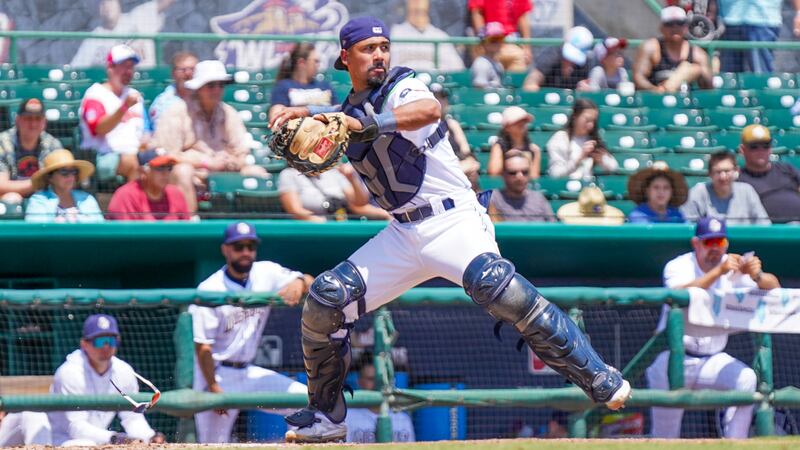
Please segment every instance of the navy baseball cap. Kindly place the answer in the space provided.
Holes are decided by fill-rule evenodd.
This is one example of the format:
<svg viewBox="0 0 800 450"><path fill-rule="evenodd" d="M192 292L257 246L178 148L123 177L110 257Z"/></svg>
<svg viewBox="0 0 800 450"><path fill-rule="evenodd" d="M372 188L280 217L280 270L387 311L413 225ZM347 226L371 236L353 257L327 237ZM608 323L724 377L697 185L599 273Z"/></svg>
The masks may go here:
<svg viewBox="0 0 800 450"><path fill-rule="evenodd" d="M695 236L702 240L713 238L722 238L726 237L726 224L724 219L704 217L698 220L695 232Z"/></svg>
<svg viewBox="0 0 800 450"><path fill-rule="evenodd" d="M341 49L347 50L360 41L373 37L380 36L389 39L389 30L384 23L379 18L368 16L351 19L340 29L339 36ZM334 62L334 68L340 70L347 70L340 57Z"/></svg>
<svg viewBox="0 0 800 450"><path fill-rule="evenodd" d="M226 227L224 235L224 244L231 244L243 240L252 240L260 243L260 239L257 235L255 227L251 224L244 222L237 222L231 224Z"/></svg>
<svg viewBox="0 0 800 450"><path fill-rule="evenodd" d="M92 339L99 336L110 335L120 336L117 320L112 316L104 314L95 314L88 317L83 324L83 339Z"/></svg>

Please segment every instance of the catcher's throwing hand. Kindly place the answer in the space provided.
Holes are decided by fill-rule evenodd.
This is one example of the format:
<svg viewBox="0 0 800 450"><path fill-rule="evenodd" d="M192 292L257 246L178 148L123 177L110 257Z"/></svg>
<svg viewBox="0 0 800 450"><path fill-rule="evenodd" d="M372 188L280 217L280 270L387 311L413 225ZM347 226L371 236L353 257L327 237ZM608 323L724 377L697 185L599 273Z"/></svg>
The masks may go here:
<svg viewBox="0 0 800 450"><path fill-rule="evenodd" d="M307 107L288 107L284 108L274 116L269 124L269 128L274 132L278 130L282 124L289 120L297 118L308 117L310 113Z"/></svg>

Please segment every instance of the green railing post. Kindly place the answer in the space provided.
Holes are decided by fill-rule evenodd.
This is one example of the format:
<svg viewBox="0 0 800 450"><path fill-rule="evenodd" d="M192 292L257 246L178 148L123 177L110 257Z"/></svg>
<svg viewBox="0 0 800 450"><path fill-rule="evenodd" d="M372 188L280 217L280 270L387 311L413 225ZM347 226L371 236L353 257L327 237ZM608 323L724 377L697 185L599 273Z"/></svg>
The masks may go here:
<svg viewBox="0 0 800 450"><path fill-rule="evenodd" d="M155 61L156 66L166 64L166 61L163 61L163 56L162 39L159 34L156 34L153 40L154 44L155 57Z"/></svg>
<svg viewBox="0 0 800 450"><path fill-rule="evenodd" d="M393 433L390 412L390 398L395 387L393 365L391 356L392 342L394 330L390 312L386 308L382 308L376 312L374 323L374 358L376 389L382 393L383 400L380 407L376 430L376 442L391 442Z"/></svg>
<svg viewBox="0 0 800 450"><path fill-rule="evenodd" d="M764 399L756 405L756 434L759 436L767 436L775 434L774 414L774 409L770 401L770 397L774 390L773 375L772 352L772 342L770 334L760 333L754 336L757 346L756 357L753 365L757 375L758 379L757 391L764 395Z"/></svg>
<svg viewBox="0 0 800 450"><path fill-rule="evenodd" d="M175 370L175 389L182 389L186 388L191 389L193 385L194 361L194 348L192 322L191 314L187 312L187 306L181 306L173 336L173 341L175 348L176 359ZM178 437L180 442L197 442L193 418L187 418L181 417L178 422L177 431Z"/></svg>
<svg viewBox="0 0 800 450"><path fill-rule="evenodd" d="M17 36L11 36L7 39L9 39L9 62L16 66L18 62L18 55Z"/></svg>
<svg viewBox="0 0 800 450"><path fill-rule="evenodd" d="M668 374L670 389L681 389L684 385L684 358L685 354L683 342L684 329L683 314L680 307L673 304L668 314L667 326L666 330L669 349L670 351L668 369Z"/></svg>

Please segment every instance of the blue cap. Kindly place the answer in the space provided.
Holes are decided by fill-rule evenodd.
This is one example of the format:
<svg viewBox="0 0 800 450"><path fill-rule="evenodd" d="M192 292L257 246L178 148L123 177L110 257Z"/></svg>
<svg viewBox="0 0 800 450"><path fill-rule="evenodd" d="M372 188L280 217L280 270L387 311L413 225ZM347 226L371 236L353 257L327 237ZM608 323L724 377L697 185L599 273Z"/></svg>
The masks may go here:
<svg viewBox="0 0 800 450"><path fill-rule="evenodd" d="M368 16L351 19L340 30L339 37L341 49L347 50L360 41L373 37L380 36L389 39L389 30L384 23L379 18ZM347 70L340 57L334 62L334 68L341 70Z"/></svg>
<svg viewBox="0 0 800 450"><path fill-rule="evenodd" d="M112 335L119 336L119 330L117 320L112 316L104 314L95 314L88 317L85 321L83 327L83 339L92 339L99 336L108 335Z"/></svg>
<svg viewBox="0 0 800 450"><path fill-rule="evenodd" d="M237 222L231 224L226 227L224 235L224 244L231 244L238 241L245 240L252 240L260 243L260 239L257 235L255 227L251 224L244 222Z"/></svg>
<svg viewBox="0 0 800 450"><path fill-rule="evenodd" d="M713 238L722 238L726 237L726 224L725 219L704 217L697 221L695 236L703 240Z"/></svg>

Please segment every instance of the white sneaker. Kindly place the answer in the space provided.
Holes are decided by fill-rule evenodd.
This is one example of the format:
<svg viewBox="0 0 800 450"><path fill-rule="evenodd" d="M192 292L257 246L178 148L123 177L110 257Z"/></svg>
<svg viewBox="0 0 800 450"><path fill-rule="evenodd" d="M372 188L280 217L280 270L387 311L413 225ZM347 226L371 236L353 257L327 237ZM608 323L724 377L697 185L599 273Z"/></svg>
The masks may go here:
<svg viewBox="0 0 800 450"><path fill-rule="evenodd" d="M631 386L627 380L623 380L622 384L617 390L612 397L607 403L606 401L606 407L611 410L617 410L625 406L625 402L631 397Z"/></svg>
<svg viewBox="0 0 800 450"><path fill-rule="evenodd" d="M333 423L321 413L315 414L315 422L310 426L300 428L292 427L285 433L285 441L288 443L314 443L337 442L345 442L347 434L347 428L344 422L337 424Z"/></svg>

